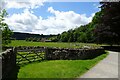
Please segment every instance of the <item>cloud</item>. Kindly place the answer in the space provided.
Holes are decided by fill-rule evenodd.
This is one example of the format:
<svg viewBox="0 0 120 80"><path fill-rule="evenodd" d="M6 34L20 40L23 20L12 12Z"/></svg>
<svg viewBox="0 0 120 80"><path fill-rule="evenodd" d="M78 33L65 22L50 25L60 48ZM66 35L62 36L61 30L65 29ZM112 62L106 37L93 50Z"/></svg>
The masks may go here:
<svg viewBox="0 0 120 80"><path fill-rule="evenodd" d="M65 11L67 12L55 10L51 7L49 7L47 11L55 16L50 16L46 19L44 19L40 16L37 16L30 11L29 9L25 9L23 13L19 14L12 14L14 15L7 17L5 20L7 24L8 22L8 24L11 30L12 29L13 31L20 32L26 32L40 34L56 34L64 32L62 31L67 31L67 30L76 28L76 25L78 28L78 26L87 24L87 23L91 22L92 18L94 14L91 15L91 17L88 17L84 14L80 14L76 13L73 11Z"/></svg>
<svg viewBox="0 0 120 80"><path fill-rule="evenodd" d="M27 31L32 31L32 30L37 22L38 21L37 18L38 20L37 16L33 15L35 14L29 13L31 12L27 9L25 9L23 13L19 14L14 14L11 16L5 19L6 23L9 23L7 24L11 27L9 28L15 31L24 31L29 32Z"/></svg>
<svg viewBox="0 0 120 80"><path fill-rule="evenodd" d="M37 8L44 5L42 4L46 1L44 0L26 0L22 1L18 0L19 1L13 0L9 1L11 0L6 0L3 2L2 3L4 7L5 8L7 9L12 8L18 8L16 9L23 8L31 8L32 9Z"/></svg>

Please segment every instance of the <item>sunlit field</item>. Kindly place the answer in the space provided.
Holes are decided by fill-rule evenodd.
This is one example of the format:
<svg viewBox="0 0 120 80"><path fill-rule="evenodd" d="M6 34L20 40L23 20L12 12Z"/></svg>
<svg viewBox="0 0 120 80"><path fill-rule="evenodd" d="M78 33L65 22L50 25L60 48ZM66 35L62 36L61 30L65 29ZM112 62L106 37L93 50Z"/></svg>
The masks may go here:
<svg viewBox="0 0 120 80"><path fill-rule="evenodd" d="M80 43L74 42L70 43L64 42L34 42L22 40L11 40L13 41L9 44L7 45L10 46L38 46L51 47L55 47L68 48L82 48L84 46L90 46L95 47L100 46L102 45L99 45L91 43Z"/></svg>
<svg viewBox="0 0 120 80"><path fill-rule="evenodd" d="M100 61L105 58L108 54L107 52L107 54L103 54L93 59L87 60L54 60L39 62L34 63L26 65L20 68L18 75L18 78L75 78L80 77L80 75L84 74L84 73L94 66Z"/></svg>

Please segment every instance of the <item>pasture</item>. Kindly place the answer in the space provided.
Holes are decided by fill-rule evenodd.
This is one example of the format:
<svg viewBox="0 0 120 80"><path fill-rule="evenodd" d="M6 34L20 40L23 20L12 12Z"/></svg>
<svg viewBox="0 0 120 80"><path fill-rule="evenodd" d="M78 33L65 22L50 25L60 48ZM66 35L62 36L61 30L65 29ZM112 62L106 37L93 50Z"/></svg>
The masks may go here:
<svg viewBox="0 0 120 80"><path fill-rule="evenodd" d="M55 47L68 48L80 48L84 46L90 46L95 47L100 46L102 45L99 45L91 43L82 43L74 42L70 43L62 42L34 42L22 40L11 40L13 41L9 44L7 45L10 46L40 46L44 47L42 46L47 47Z"/></svg>
<svg viewBox="0 0 120 80"><path fill-rule="evenodd" d="M105 58L108 54L108 53L106 54L102 54L102 55L97 57L93 59L87 60L54 60L39 62L34 63L26 65L20 68L18 75L18 78L75 78L80 77L80 75L84 74L84 73L94 66L101 60Z"/></svg>
<svg viewBox="0 0 120 80"><path fill-rule="evenodd" d="M93 59L83 60L45 60L41 62L37 61L39 62L34 62L26 65L20 66L20 67L17 77L20 78L75 78L79 77L86 72L91 68L94 66L100 61L105 58L108 54L108 53L104 54L103 54ZM88 43L77 43L73 42L73 43L55 42L28 42L24 40L13 40L12 43L11 43L6 46L15 46L13 47L22 46L37 46L52 47L69 48L81 48L85 46L90 46L95 47L102 46L100 45ZM23 52L21 53L19 54L27 54ZM20 56L17 56L17 58L20 58ZM29 56L33 56L35 55L31 55Z"/></svg>

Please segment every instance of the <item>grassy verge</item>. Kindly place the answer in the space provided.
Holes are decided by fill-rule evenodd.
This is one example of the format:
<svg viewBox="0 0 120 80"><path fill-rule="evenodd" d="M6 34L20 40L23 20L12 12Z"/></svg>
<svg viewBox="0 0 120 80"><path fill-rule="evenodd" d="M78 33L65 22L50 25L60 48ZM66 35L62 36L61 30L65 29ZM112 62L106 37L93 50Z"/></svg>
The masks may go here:
<svg viewBox="0 0 120 80"><path fill-rule="evenodd" d="M74 78L78 77L87 71L101 60L105 58L108 54L108 53L104 54L103 54L93 59L89 60L56 60L46 61L29 64L20 68L18 75L18 78Z"/></svg>

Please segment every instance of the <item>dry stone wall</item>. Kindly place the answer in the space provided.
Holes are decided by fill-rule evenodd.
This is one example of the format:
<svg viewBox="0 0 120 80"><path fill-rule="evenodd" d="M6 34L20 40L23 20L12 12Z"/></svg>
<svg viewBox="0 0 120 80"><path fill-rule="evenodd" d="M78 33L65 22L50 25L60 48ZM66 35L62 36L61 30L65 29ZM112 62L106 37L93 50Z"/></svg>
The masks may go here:
<svg viewBox="0 0 120 80"><path fill-rule="evenodd" d="M4 79L5 78L9 78L7 77L11 74L12 70L16 67L16 48L12 48L8 49L6 51L2 52L1 57L0 55L1 58L0 59L3 59L1 60L2 62L2 78Z"/></svg>
<svg viewBox="0 0 120 80"><path fill-rule="evenodd" d="M91 49L72 49L58 48L46 48L46 59L49 60L57 60L61 59L64 60L69 60L73 59L71 60L84 59L91 59L96 57L100 55L105 53L103 48Z"/></svg>
<svg viewBox="0 0 120 80"><path fill-rule="evenodd" d="M0 55L0 59L2 59L2 76L3 78L7 78L9 75L10 73L11 75L12 71L16 66L16 59L17 51L24 52L29 51L27 52L32 51L36 50L34 51L38 52L42 52L46 53L44 55L44 59L47 60L80 60L78 59L82 60L87 59L91 59L96 57L100 55L105 53L104 49L102 48L98 48L86 49L88 48L81 49L77 49L61 48L55 48L51 47L53 48L47 47L27 47L23 46L25 47L19 46L21 47L12 48L14 47L9 47L9 50L7 47L7 50L3 52L2 51L2 55ZM25 57L27 60L27 56ZM38 54L36 55L39 56ZM29 54L25 54L27 55ZM34 55L33 57L35 57ZM39 58L41 57L37 57ZM40 49L42 50L39 50Z"/></svg>

